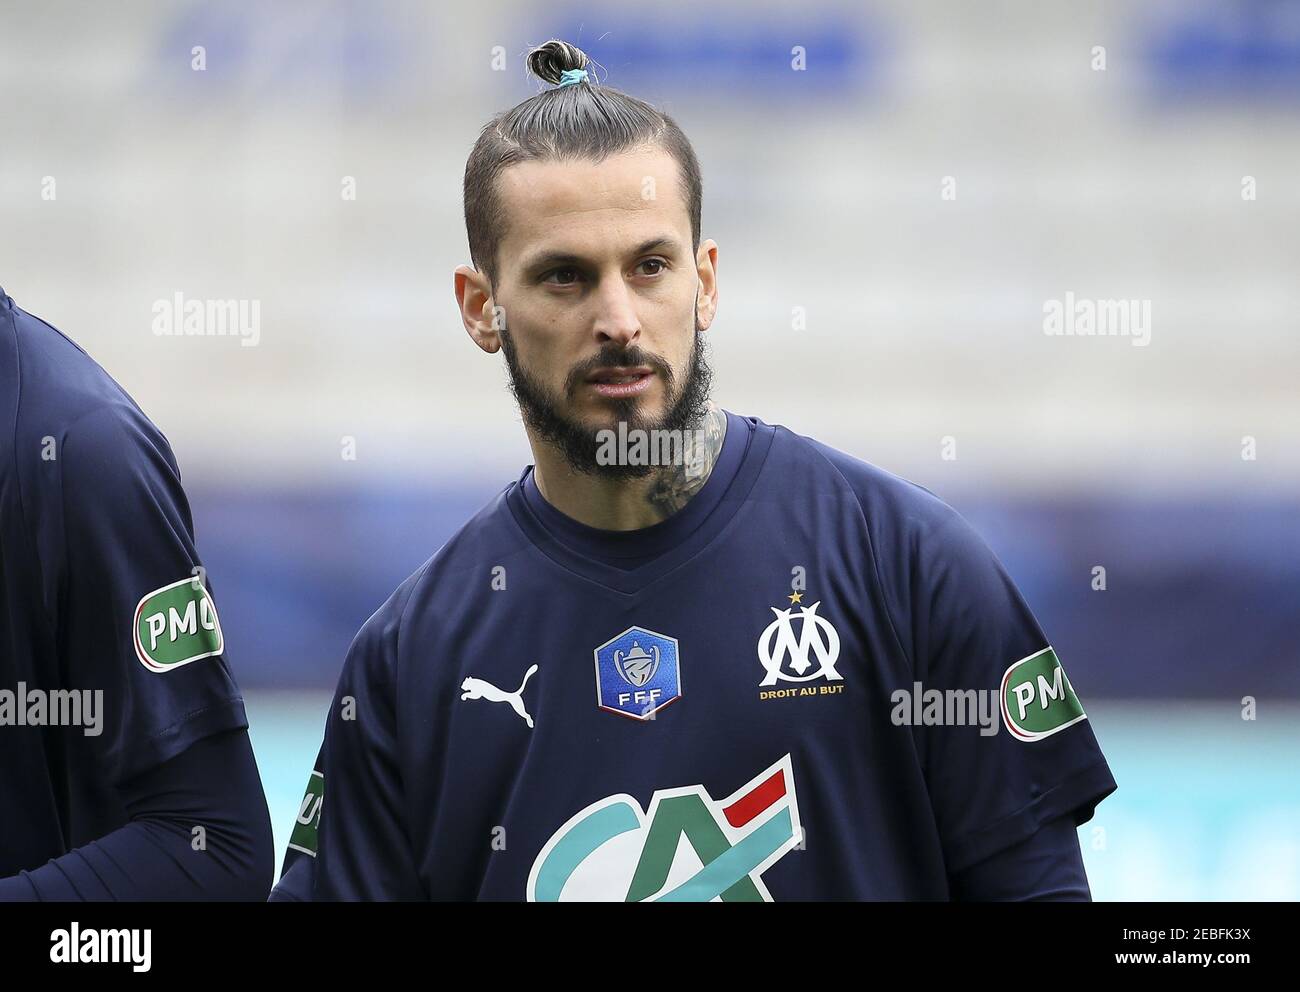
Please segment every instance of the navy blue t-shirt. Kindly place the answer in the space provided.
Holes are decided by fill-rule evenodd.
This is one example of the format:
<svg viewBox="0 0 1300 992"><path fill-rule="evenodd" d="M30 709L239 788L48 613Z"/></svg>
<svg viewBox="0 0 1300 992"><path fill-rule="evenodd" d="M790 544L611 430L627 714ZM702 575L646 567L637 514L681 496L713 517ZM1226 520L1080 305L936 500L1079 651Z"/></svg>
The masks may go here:
<svg viewBox="0 0 1300 992"><path fill-rule="evenodd" d="M1042 825L1065 816L1081 824L1116 786L1080 703L1049 641L999 561L965 521L929 491L791 431L729 413L723 453L703 489L680 512L653 526L623 533L593 529L563 515L540 496L529 468L413 574L365 624L348 654L277 896L320 899L661 900L948 899L950 877L1035 835Z"/></svg>
<svg viewBox="0 0 1300 992"><path fill-rule="evenodd" d="M127 823L120 785L182 753L198 739L247 726L242 700L222 655L224 644L217 613L195 550L191 516L174 458L165 438L107 373L59 331L19 308L0 289L0 878L33 869Z"/></svg>

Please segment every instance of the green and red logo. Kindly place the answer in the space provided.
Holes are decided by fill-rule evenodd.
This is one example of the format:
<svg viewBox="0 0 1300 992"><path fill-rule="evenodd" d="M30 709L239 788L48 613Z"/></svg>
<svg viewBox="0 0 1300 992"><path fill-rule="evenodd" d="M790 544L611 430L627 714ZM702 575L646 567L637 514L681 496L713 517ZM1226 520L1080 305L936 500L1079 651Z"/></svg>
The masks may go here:
<svg viewBox="0 0 1300 992"><path fill-rule="evenodd" d="M214 603L209 592L198 577L190 577L160 588L144 596L136 608L133 627L136 654L143 665L152 672L167 672L197 660L221 654L223 647L223 638Z"/></svg>
<svg viewBox="0 0 1300 992"><path fill-rule="evenodd" d="M1018 739L1025 741L1041 740L1087 718L1085 713L1053 649L1049 646L1011 665L1004 674L1001 687L1001 708L1005 726Z"/></svg>
<svg viewBox="0 0 1300 992"><path fill-rule="evenodd" d="M614 794L585 808L560 827L536 856L527 884L527 901L773 901L761 875L786 854L802 844L803 833L796 798L791 755L787 754L725 799L715 800L701 784L656 791L645 811L632 795Z"/></svg>

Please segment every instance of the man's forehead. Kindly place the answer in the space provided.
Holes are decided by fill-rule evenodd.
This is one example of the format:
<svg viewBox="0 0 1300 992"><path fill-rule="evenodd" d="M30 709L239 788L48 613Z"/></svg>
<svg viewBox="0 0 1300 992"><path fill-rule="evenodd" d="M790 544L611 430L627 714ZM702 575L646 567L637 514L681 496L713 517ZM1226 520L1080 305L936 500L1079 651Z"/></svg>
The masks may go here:
<svg viewBox="0 0 1300 992"><path fill-rule="evenodd" d="M544 246L552 246L571 232L587 241L594 232L604 237L616 228L639 231L644 227L674 229L679 222L689 223L679 185L676 161L660 148L653 148L609 156L599 163L585 159L522 162L503 171L499 191L508 222L502 245L514 257Z"/></svg>

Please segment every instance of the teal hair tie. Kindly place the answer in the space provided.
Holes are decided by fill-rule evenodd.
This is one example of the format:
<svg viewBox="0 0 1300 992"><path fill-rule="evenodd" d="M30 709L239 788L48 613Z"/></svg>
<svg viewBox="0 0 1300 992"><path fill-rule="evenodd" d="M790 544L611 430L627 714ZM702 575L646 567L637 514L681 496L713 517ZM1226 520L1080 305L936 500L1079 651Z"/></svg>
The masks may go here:
<svg viewBox="0 0 1300 992"><path fill-rule="evenodd" d="M584 69L570 69L563 72L557 88L576 83L588 80L588 72Z"/></svg>

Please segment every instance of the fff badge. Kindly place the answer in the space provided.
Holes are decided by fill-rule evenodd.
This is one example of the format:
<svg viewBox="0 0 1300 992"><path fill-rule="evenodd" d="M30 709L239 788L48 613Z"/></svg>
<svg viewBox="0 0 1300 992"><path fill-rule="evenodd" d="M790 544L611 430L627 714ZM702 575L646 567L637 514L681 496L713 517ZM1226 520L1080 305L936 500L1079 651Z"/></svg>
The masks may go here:
<svg viewBox="0 0 1300 992"><path fill-rule="evenodd" d="M601 709L642 720L650 719L655 712L682 696L679 648L675 638L633 626L594 650L595 659L598 705Z"/></svg>

